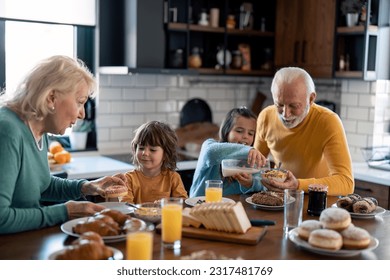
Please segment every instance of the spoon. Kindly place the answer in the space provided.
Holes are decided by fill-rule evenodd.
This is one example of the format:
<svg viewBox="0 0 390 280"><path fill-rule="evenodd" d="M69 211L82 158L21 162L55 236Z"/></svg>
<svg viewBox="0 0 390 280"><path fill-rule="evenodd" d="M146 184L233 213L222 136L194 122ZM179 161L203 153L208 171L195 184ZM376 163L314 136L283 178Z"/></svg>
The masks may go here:
<svg viewBox="0 0 390 280"><path fill-rule="evenodd" d="M138 209L139 209L141 208L137 206L128 202L124 203L128 206Z"/></svg>

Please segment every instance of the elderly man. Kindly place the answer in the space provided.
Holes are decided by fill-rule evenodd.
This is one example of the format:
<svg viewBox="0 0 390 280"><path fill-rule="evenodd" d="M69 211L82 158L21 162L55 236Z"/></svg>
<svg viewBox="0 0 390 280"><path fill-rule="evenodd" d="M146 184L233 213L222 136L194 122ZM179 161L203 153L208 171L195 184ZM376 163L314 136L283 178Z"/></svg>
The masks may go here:
<svg viewBox="0 0 390 280"><path fill-rule="evenodd" d="M281 191L285 189L301 189L307 192L309 184L322 184L328 186L328 195L346 195L354 192L354 182L351 159L345 133L340 119L337 114L328 109L314 103L316 96L314 83L311 77L305 70L295 67L281 68L275 75L271 87L274 104L261 111L257 121L257 132L254 147L266 156L271 154L276 164L282 162L282 168L289 171L286 181L282 183L273 180L268 183L262 182L270 190Z"/></svg>

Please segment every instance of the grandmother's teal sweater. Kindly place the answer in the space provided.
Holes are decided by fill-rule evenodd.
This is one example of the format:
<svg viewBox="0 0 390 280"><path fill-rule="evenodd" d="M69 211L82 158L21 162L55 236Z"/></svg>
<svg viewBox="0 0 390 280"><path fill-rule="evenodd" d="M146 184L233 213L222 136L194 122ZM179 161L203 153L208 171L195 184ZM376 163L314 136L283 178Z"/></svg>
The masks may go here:
<svg viewBox="0 0 390 280"><path fill-rule="evenodd" d="M77 199L81 197L81 186L84 180L67 180L51 176L47 158L48 144L48 139L46 134L43 138L43 149L39 150L30 129L25 124L14 112L5 107L0 107L0 234L5 234L37 229L58 224L65 222L68 218L67 210L64 204L56 204L52 206L41 206L40 201L64 201L73 199Z"/></svg>

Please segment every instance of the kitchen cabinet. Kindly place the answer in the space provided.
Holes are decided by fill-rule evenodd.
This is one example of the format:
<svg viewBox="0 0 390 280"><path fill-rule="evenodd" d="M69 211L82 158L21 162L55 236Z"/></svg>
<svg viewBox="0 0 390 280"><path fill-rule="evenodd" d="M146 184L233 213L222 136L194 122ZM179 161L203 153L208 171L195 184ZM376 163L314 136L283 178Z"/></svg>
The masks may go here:
<svg viewBox="0 0 390 280"><path fill-rule="evenodd" d="M335 26L335 14L336 0L278 0L276 14L275 47L275 62L276 68L291 66L301 67L308 71L313 77L322 78L331 78L333 69L334 28Z"/></svg>
<svg viewBox="0 0 390 280"><path fill-rule="evenodd" d="M134 68L139 70L155 68L160 69L164 67L164 57L165 53L164 44L165 38L163 26L163 0L99 0L99 66L109 67L113 66L117 66L125 68Z"/></svg>
<svg viewBox="0 0 390 280"><path fill-rule="evenodd" d="M166 46L166 53L165 68L174 69L191 70L199 74L230 75L260 75L271 76L274 71L274 45L275 13L276 5L275 1L233 0L203 0L197 1L167 0L165 3L164 14ZM211 26L212 17L210 18L211 10L217 10L219 16L215 25ZM231 28L227 28L228 17L233 22ZM194 54L198 60L193 63ZM203 20L199 17L203 14Z"/></svg>
<svg viewBox="0 0 390 280"><path fill-rule="evenodd" d="M334 76L337 78L355 78L367 80L390 79L389 71L390 65L390 29L389 25L390 21L390 0L366 0L365 11L366 16L362 19L361 12L358 24L347 28L345 18L340 9L341 1L338 1L337 10L337 26L335 34L335 62L334 60L335 69Z"/></svg>
<svg viewBox="0 0 390 280"><path fill-rule="evenodd" d="M390 198L390 187L388 186L370 182L355 179L355 189L354 193L356 193L363 197L373 197L377 199L379 206L380 206L386 209L390 209L390 204L389 206Z"/></svg>

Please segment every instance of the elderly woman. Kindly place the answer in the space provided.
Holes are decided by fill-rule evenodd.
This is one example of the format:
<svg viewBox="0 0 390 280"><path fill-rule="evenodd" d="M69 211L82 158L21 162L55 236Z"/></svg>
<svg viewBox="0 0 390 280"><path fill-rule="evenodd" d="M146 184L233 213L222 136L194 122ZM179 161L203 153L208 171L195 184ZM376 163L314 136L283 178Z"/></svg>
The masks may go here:
<svg viewBox="0 0 390 280"><path fill-rule="evenodd" d="M47 133L62 134L79 119L83 119L85 115L84 105L93 92L96 85L94 78L82 62L65 56L53 56L41 62L28 74L18 87L14 96L0 106L0 234L13 233L42 228L62 223L70 219L91 215L105 207L86 201L74 201L86 195L102 195L106 187L112 185L125 185L125 178L118 175L111 177L104 177L94 181L61 179L50 175L47 156L48 146L48 140ZM40 199L67 202L48 206L41 206Z"/></svg>

